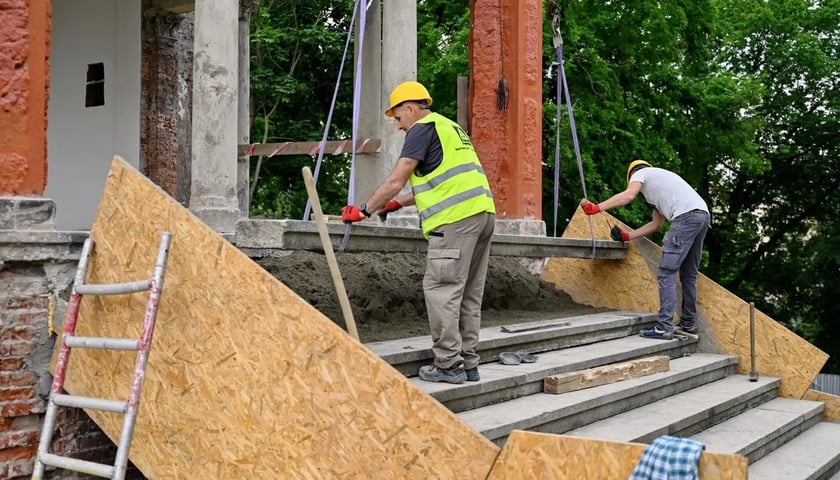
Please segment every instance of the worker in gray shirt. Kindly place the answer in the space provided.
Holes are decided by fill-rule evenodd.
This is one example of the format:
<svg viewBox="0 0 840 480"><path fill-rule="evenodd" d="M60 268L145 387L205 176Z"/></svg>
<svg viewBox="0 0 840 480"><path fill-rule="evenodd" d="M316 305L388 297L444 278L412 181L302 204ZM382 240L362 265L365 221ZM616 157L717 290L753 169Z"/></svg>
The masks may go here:
<svg viewBox="0 0 840 480"><path fill-rule="evenodd" d="M691 334L697 334L696 317L696 299L698 270L701 259L703 242L710 225L710 214L707 204L693 188L677 174L668 170L654 167L644 160L636 160L630 163L627 172L627 189L598 204L584 200L581 205L584 212L590 215L629 204L640 193L653 208L652 221L637 229L626 231L613 227L613 239L627 241L646 236L659 230L666 218L672 225L665 235L657 275L659 288L660 306L657 325L651 329L642 330L641 337L659 339L672 339L676 329ZM682 308L678 327L674 323L674 315L676 308L676 279L678 272L682 286Z"/></svg>

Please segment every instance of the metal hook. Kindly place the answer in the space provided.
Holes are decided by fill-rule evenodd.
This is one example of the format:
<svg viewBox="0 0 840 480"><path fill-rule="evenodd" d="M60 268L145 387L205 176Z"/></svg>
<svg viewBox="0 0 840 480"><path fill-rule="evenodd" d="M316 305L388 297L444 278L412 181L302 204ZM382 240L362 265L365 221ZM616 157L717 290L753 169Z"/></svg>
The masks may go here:
<svg viewBox="0 0 840 480"><path fill-rule="evenodd" d="M552 23L553 41L555 49L559 48L563 46L563 41L560 28L560 19L559 15L554 15L552 19Z"/></svg>

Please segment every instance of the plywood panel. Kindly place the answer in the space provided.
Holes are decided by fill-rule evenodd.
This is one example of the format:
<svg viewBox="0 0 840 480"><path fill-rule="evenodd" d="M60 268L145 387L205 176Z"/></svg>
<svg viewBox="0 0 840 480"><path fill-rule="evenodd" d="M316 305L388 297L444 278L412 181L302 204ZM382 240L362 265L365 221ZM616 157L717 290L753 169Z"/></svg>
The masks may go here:
<svg viewBox="0 0 840 480"><path fill-rule="evenodd" d="M588 260L561 258L552 258L547 263L543 277L571 295L575 301L599 307L653 312L658 311L658 288L656 278L656 268L661 249L646 239L632 241L625 260ZM780 395L791 398L802 398L828 358L826 354L761 312L756 310L756 366L759 374L781 378ZM747 303L701 274L698 280L698 318L703 328L703 344L709 351L739 355L738 373L749 373L750 367L749 307ZM564 233L565 238L591 238L589 219L579 209ZM606 212L591 217L595 239L607 239L612 224L624 225Z"/></svg>
<svg viewBox="0 0 840 480"><path fill-rule="evenodd" d="M499 449L402 376L188 212L119 158L114 159L91 235L97 243L88 278L94 283L117 282L150 277L161 231L172 231L172 246L131 458L149 478L237 479L242 478L485 478ZM76 350L73 354L66 384L72 394L119 399L127 397L128 377L133 368L133 354ZM146 296L139 294L128 297L86 297L82 303L78 334L115 337L139 335ZM110 437L116 441L122 416L88 412Z"/></svg>
<svg viewBox="0 0 840 480"><path fill-rule="evenodd" d="M823 412L822 418L827 421L836 422L840 422L840 396L833 395L815 390L808 390L803 398L809 400L823 402L825 405L825 409Z"/></svg>
<svg viewBox="0 0 840 480"><path fill-rule="evenodd" d="M530 479L553 480L624 480L629 477L646 448L644 444L613 442L585 438L518 431L514 431L510 435L487 480L507 480ZM747 480L747 463L746 456L704 452L697 463L700 480Z"/></svg>

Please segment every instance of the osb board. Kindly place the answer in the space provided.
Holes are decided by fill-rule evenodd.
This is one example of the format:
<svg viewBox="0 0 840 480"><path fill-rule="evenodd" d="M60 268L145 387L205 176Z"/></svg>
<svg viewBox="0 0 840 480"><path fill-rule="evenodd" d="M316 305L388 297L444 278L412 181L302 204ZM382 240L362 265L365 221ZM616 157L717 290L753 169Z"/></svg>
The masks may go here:
<svg viewBox="0 0 840 480"><path fill-rule="evenodd" d="M822 416L824 420L832 422L840 422L840 396L833 395L815 390L808 390L802 399L823 402L825 406Z"/></svg>
<svg viewBox="0 0 840 480"><path fill-rule="evenodd" d="M96 245L89 273L89 283L119 282L150 277L162 231L172 232L172 243L153 344L130 459L151 479L326 478L451 478L484 479L496 457L499 449L410 382L188 212L119 158L114 158L91 234ZM92 352L76 349L73 353L65 387L74 395L126 399L133 353ZM78 328L79 334L112 337L139 337L144 311L145 293L126 297L84 297ZM117 442L122 416L90 411L91 417Z"/></svg>
<svg viewBox="0 0 840 480"><path fill-rule="evenodd" d="M584 438L519 431L513 431L507 441L489 475L488 480L540 479L545 480L624 480L629 477L647 446L643 444L614 442ZM747 480L748 459L740 455L702 452L698 464L698 471L700 480Z"/></svg>
<svg viewBox="0 0 840 480"><path fill-rule="evenodd" d="M602 260L553 258L548 261L542 277L570 294L576 302L616 309L657 312L659 307L656 271L661 248L645 238L631 242L625 260ZM761 312L755 310L756 348L756 368L759 374L781 378L780 394L785 397L802 398L828 358L826 354ZM749 304L701 274L698 279L698 320L703 331L702 338L709 350L739 356L738 373L748 373L750 369ZM589 218L578 209L564 233L565 238L591 238ZM609 238L609 230L613 224L624 225L606 212L591 217L596 240Z"/></svg>

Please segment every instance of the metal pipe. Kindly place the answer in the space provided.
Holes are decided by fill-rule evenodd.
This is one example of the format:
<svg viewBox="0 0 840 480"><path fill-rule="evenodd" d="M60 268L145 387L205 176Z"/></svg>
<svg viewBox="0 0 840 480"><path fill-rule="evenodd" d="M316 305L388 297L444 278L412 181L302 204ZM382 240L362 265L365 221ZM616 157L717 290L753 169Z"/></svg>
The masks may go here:
<svg viewBox="0 0 840 480"><path fill-rule="evenodd" d="M749 381L754 382L758 381L759 377L755 364L756 362L755 333L755 316L754 303L750 301L749 305L750 309L750 342L751 368L749 376Z"/></svg>

